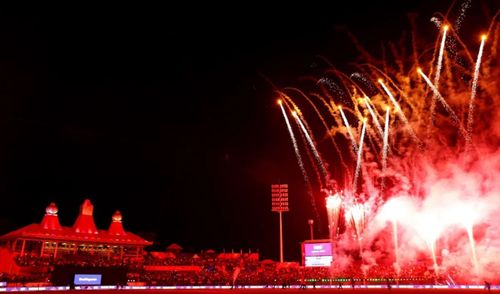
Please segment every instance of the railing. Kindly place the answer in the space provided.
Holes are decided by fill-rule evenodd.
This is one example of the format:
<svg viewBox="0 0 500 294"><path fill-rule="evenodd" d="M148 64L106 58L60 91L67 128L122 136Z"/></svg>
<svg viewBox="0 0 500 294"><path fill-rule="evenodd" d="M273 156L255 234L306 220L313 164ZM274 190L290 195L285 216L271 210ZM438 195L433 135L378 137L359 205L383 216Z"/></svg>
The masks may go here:
<svg viewBox="0 0 500 294"><path fill-rule="evenodd" d="M118 290L116 289L125 290L182 290L205 289L232 289L232 286L125 286L121 287L115 286L75 286L75 290ZM485 289L485 285L453 285L455 286L447 285L394 285L390 288L397 289L473 289L478 290ZM15 292L38 291L66 291L71 288L68 286L50 286L48 287L10 287L0 288L0 292ZM279 286L247 285L245 286L237 286L241 289L256 289L279 288L283 287ZM355 285L354 289L384 289L388 287L387 285ZM311 285L307 285L306 288L311 289L315 288L320 289L336 289L339 287L335 285L320 285L315 287ZM301 285L291 285L286 288L301 289ZM492 285L490 290L500 290L500 285Z"/></svg>

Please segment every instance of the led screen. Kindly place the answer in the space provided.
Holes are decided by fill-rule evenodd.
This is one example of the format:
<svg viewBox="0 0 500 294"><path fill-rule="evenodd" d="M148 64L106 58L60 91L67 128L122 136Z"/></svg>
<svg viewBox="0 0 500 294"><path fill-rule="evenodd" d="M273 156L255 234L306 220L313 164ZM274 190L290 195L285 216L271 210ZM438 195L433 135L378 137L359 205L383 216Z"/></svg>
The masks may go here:
<svg viewBox="0 0 500 294"><path fill-rule="evenodd" d="M102 275L98 274L75 274L74 279L74 284L77 285L101 285L101 281Z"/></svg>
<svg viewBox="0 0 500 294"><path fill-rule="evenodd" d="M332 249L332 244L328 242L322 242L320 243L303 243L303 259L304 265L309 267L320 266L331 266L333 260Z"/></svg>
<svg viewBox="0 0 500 294"><path fill-rule="evenodd" d="M332 248L331 243L305 243L304 246L304 253L306 257L311 256L332 256Z"/></svg>
<svg viewBox="0 0 500 294"><path fill-rule="evenodd" d="M305 266L308 267L316 267L331 266L333 258L332 256L312 256L308 257L305 257Z"/></svg>

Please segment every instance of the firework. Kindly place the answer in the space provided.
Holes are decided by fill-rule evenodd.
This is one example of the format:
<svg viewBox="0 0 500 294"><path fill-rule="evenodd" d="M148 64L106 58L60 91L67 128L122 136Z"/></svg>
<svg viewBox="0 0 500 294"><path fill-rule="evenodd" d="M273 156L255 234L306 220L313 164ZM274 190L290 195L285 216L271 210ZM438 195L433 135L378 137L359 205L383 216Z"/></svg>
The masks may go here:
<svg viewBox="0 0 500 294"><path fill-rule="evenodd" d="M355 172L354 181L353 186L355 192L357 185L357 183L361 167L362 158L363 144L365 133L366 128L367 120L365 117L363 120L363 124L361 133L357 155L357 160Z"/></svg>
<svg viewBox="0 0 500 294"><path fill-rule="evenodd" d="M448 29L448 25L444 25L443 28L443 34L441 43L439 51L437 64L436 67L436 71L434 80L434 84L437 90L439 87L439 83L442 66L444 52L446 41L446 36ZM431 102L431 107L430 111L431 115L431 124L429 124L429 130L431 129L430 128L434 122L435 108L435 101L437 98L436 94L434 92L433 97L433 98Z"/></svg>
<svg viewBox="0 0 500 294"><path fill-rule="evenodd" d="M304 165L298 146L293 130L291 126L287 115L285 109L284 109L282 100L278 100L278 103L282 111L283 116L285 120L294 149L298 164L302 173L305 182L308 183L309 181L307 173L305 169Z"/></svg>
<svg viewBox="0 0 500 294"><path fill-rule="evenodd" d="M474 112L474 101L476 94L481 60L483 54L484 46L486 39L486 35L482 35L481 40L479 51L476 62L475 67L472 86L471 91L467 124L467 149L469 149L470 143L472 139L473 118Z"/></svg>
<svg viewBox="0 0 500 294"><path fill-rule="evenodd" d="M434 96L440 101L450 116L455 124L459 125L460 129L465 136L465 132L462 125L461 124L460 120L456 114L443 97L439 92L435 85L433 85L429 78L424 74L420 67L419 69L418 67L417 71L423 78L433 92Z"/></svg>
<svg viewBox="0 0 500 294"><path fill-rule="evenodd" d="M326 169L320 155L310 134L302 122L297 112L293 112L293 115L304 134L311 149L313 153L317 163L321 170L322 174L326 177L327 173Z"/></svg>
<svg viewBox="0 0 500 294"><path fill-rule="evenodd" d="M388 149L389 127L390 111L390 107L387 107L386 112L385 120L385 124L383 136L383 140L382 159L382 169L384 174L385 174L387 167L387 157Z"/></svg>
<svg viewBox="0 0 500 294"><path fill-rule="evenodd" d="M416 135L407 118L404 113L403 113L399 104L396 100L391 92L388 88L384 83L382 79L378 79L379 83L387 94L394 106L395 107L395 111L407 127L410 134L414 139L416 142L420 143L420 141Z"/></svg>
<svg viewBox="0 0 500 294"><path fill-rule="evenodd" d="M375 113L374 112L370 104L371 102L369 98L370 97L365 96L364 98L365 104L370 113L371 116L377 128L377 129L382 137L384 136L384 134L382 130L382 128Z"/></svg>
<svg viewBox="0 0 500 294"><path fill-rule="evenodd" d="M341 104L340 106L339 104L338 109L340 113L346 129L348 133L352 143L352 145L355 151L357 151L358 148L357 147L355 139L348 121L344 113Z"/></svg>
<svg viewBox="0 0 500 294"><path fill-rule="evenodd" d="M439 52L437 64L436 68L436 72L434 81L434 85L438 88L440 76L441 71L445 45L446 41L446 34L448 30L448 26L446 24L443 28L443 34Z"/></svg>
<svg viewBox="0 0 500 294"><path fill-rule="evenodd" d="M394 266L398 277L400 274L400 272L401 268L399 262L399 252L398 247L399 249L398 238L397 221L394 217L394 219L392 219L393 238L394 246L394 255L395 259Z"/></svg>
<svg viewBox="0 0 500 294"><path fill-rule="evenodd" d="M349 207L346 216L348 223L352 223L351 224L355 231L356 237L357 238L359 243L360 249L361 251L361 239L362 234L365 224L365 208L363 204L357 203Z"/></svg>
<svg viewBox="0 0 500 294"><path fill-rule="evenodd" d="M309 96L320 102L313 108L319 120L339 149L344 151L340 159L346 175L354 175L353 180L346 182L327 175L339 190L328 191L325 197L331 238L335 240L336 256L349 260L367 274L369 267L379 264L392 265L397 276L404 275L404 267L413 265L424 256L426 266L433 269L436 275L451 275L458 269L470 280L500 277L500 229L500 181L500 128L496 122L500 117L498 78L500 74L495 45L490 50L484 34L475 61L466 46L467 40L458 36L458 24L455 30L441 23L451 24L451 19L432 19L440 28L434 44L419 52L414 41L413 52L407 57L393 46L396 68L391 68L386 61L379 62L364 51L363 55L370 64L356 65L355 74L344 74L335 69L327 68L325 73L334 73L342 85L332 90L321 83L319 91L311 90ZM299 128L307 139L305 145L315 156L311 160L319 161L319 149L312 136L316 124L308 116L309 128L300 122L305 122L302 113L297 113L296 117ZM488 31L494 45L498 39L500 32L496 13ZM304 98L311 108L313 102L300 91L299 97L287 97L294 111ZM432 74L432 81L419 66ZM363 77L361 85L356 84L359 76ZM468 152L472 144L476 152ZM322 163L327 173L329 166ZM367 123L366 116L370 117L371 124ZM324 155L329 151L321 149Z"/></svg>
<svg viewBox="0 0 500 294"><path fill-rule="evenodd" d="M330 236L335 237L338 233L337 229L338 229L339 216L342 202L341 196L337 193L333 195L329 195L326 199L326 207L327 209L329 222Z"/></svg>

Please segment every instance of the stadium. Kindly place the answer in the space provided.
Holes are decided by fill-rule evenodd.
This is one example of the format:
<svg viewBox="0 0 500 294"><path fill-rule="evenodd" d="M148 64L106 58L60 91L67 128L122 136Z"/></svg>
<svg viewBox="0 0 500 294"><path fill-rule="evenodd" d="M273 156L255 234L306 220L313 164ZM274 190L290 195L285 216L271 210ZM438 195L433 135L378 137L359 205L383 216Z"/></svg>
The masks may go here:
<svg viewBox="0 0 500 294"><path fill-rule="evenodd" d="M301 253L300 260L285 261L283 257L283 213L295 213L289 209L288 184L270 184L271 211L279 214L280 261L263 258L258 250L193 250L190 244L159 245L138 233L126 230L129 214L140 213L129 208L126 215L117 210L109 218L108 228L97 228L93 206L89 199L84 200L73 223L61 225L59 217L72 209L49 202L41 221L19 227L0 236L0 292L22 291L63 292L76 290L111 293L126 291L133 293L169 292L221 293L226 292L265 293L279 291L296 292L311 290L320 293L351 291L368 293L395 292L469 293L480 290L500 291L499 177L500 173L499 83L500 77L498 43L500 36L499 11L495 11L475 36L466 39L458 33L466 10L463 5L455 21L449 12L431 17L436 42L427 44L417 38L414 27L410 38L398 46L390 45L389 53L378 59L364 49L353 35L349 35L361 55L355 63L342 71L321 55L318 76L302 78L303 84L279 88L271 81L273 101L266 106L280 119L281 135L285 134L293 158L288 158L299 172L314 219L309 219L310 238L286 245ZM329 230L319 238L313 238L313 224ZM230 155L224 154L224 164L229 165ZM147 224L141 220L133 228Z"/></svg>

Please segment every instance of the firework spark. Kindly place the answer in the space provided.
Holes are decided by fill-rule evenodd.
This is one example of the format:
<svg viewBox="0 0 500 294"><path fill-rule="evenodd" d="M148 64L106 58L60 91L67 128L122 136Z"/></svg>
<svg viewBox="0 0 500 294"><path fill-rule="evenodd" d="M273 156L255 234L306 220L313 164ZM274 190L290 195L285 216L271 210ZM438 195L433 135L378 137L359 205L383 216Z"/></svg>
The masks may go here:
<svg viewBox="0 0 500 294"><path fill-rule="evenodd" d="M382 164L382 169L384 174L385 174L387 167L387 155L388 151L389 127L390 111L390 107L387 107L386 111L385 122L385 126L383 135Z"/></svg>
<svg viewBox="0 0 500 294"><path fill-rule="evenodd" d="M352 143L352 145L355 151L357 152L358 148L355 141L354 136L351 130L351 128L347 119L344 113L341 105L339 105L338 108L345 126L345 128L346 128Z"/></svg>
<svg viewBox="0 0 500 294"><path fill-rule="evenodd" d="M420 144L420 141L416 135L407 118L401 109L401 108L399 104L396 100L391 92L388 88L384 83L382 79L378 79L379 84L380 84L390 99L393 104L395 108L395 111L403 122L404 122L411 136L414 138L415 142L416 142Z"/></svg>
<svg viewBox="0 0 500 294"><path fill-rule="evenodd" d="M432 83L425 73L419 68L418 67L417 71L423 78L433 92L435 96L442 104L452 119L455 124L458 125L462 134L466 136L465 130L464 130L458 117L451 107L449 105L445 100L436 87Z"/></svg>
<svg viewBox="0 0 500 294"><path fill-rule="evenodd" d="M348 219L352 224L355 230L356 236L360 241L362 233L365 225L365 208L363 204L357 203L349 207L348 211L346 215Z"/></svg>
<svg viewBox="0 0 500 294"><path fill-rule="evenodd" d="M439 52L437 64L435 77L434 82L435 87L438 89L439 82L441 70L442 70L442 66L444 51L446 40L446 34L448 30L448 26L446 24L443 28L443 34Z"/></svg>
<svg viewBox="0 0 500 294"><path fill-rule="evenodd" d="M439 83L442 66L443 59L445 46L446 42L446 36L448 29L448 25L444 25L443 28L443 32L442 39L439 51L437 64L436 67L436 71L434 80L434 84L437 90L438 88L439 90ZM434 92L433 97L433 98L431 102L431 107L430 111L431 115L431 124L429 124L429 131L430 129L434 123L434 115L437 96Z"/></svg>
<svg viewBox="0 0 500 294"><path fill-rule="evenodd" d="M476 95L479 73L484 46L486 39L486 35L482 35L481 42L477 59L475 66L472 86L470 99L469 104L469 108L467 124L467 134L466 138L467 142L467 149L469 149L472 138L473 125L474 107L474 100Z"/></svg>
<svg viewBox="0 0 500 294"><path fill-rule="evenodd" d="M365 104L370 113L371 117L375 124L377 129L382 137L384 136L384 134L382 130L382 128L375 113L374 112L370 104L371 102L369 98L370 97L365 96L364 98Z"/></svg>
<svg viewBox="0 0 500 294"><path fill-rule="evenodd" d="M302 173L305 182L308 183L309 181L307 173L305 169L304 165L298 146L293 130L291 126L287 115L285 109L284 109L282 100L278 100L278 103L282 111L283 116L285 120L294 149L298 164Z"/></svg>
<svg viewBox="0 0 500 294"><path fill-rule="evenodd" d="M329 195L326 199L326 206L328 214L330 232L330 236L334 237L338 235L338 229L339 217L342 201L341 196L337 193L333 195Z"/></svg>
<svg viewBox="0 0 500 294"><path fill-rule="evenodd" d="M355 172L353 187L354 187L354 192L356 189L359 175L361 167L362 159L363 145L366 128L367 120L368 119L364 118L363 121L362 129L360 139L358 151L357 156L357 160Z"/></svg>
<svg viewBox="0 0 500 294"><path fill-rule="evenodd" d="M322 159L319 153L311 136L306 128L302 122L299 116L296 112L292 113L303 132L311 149L323 175L327 175L327 172Z"/></svg>

